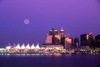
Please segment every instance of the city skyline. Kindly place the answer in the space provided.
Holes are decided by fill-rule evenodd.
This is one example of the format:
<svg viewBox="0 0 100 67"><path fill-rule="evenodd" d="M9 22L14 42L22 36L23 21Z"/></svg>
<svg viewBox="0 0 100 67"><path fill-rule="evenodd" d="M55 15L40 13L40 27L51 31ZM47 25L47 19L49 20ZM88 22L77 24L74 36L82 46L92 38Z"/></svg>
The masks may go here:
<svg viewBox="0 0 100 67"><path fill-rule="evenodd" d="M86 33L92 32L93 34L93 38L99 34L100 34L100 31L98 29L100 28L99 23L100 25L100 1L92 1L86 0L82 1L78 0L74 1L66 0L68 1L64 0L63 1L57 0L53 1L53 0L48 1L44 0L40 1L36 1L30 0L31 1L25 0L26 1L22 0L20 1L14 0L16 1L11 0L7 1L1 0L0 3L0 47L4 47L5 46L10 42L11 44L21 42L19 43L23 43L27 44L29 41L29 43L33 43L37 44L39 42L40 44L44 43L45 37L46 34L50 34L47 32L52 28L57 29L59 32L61 29L61 27L63 27L65 31L65 36L67 33L71 34L70 37L72 38L79 37L80 39L80 35ZM26 25L24 19L28 19L29 21L28 25L26 22Z"/></svg>
<svg viewBox="0 0 100 67"><path fill-rule="evenodd" d="M49 30L49 33L45 35L47 39L47 35L50 35L50 38L52 35L56 35L56 36L63 36L64 37L70 38L73 41L71 42L71 46L85 46L89 44L84 44L82 45L82 43L81 43L82 41L81 41L81 38L84 38L84 37L81 37L82 35L86 35L85 37L88 40L88 38L90 38L90 36L89 35L92 34L93 37L93 35L91 31L90 33L81 34L79 38L77 37L76 38L70 38L70 36L69 36L70 34L69 35L67 34L67 35L64 35L64 33L65 32L62 26L60 31L59 31L57 29L52 28L51 30ZM15 43L10 43L10 42L8 42L8 45L6 45L7 46L9 45L9 46L14 47L14 46L17 46L18 44L21 45L21 44L28 45L29 44L30 45L30 44L34 44L34 43L29 43L29 42L25 43L25 44L23 43L22 42L21 43L19 42L15 44ZM94 42L95 42L95 39L97 36L100 36L100 35L98 35L93 38ZM77 38L80 39L76 41L75 39L77 39ZM42 45L40 44L41 47L44 44L42 43ZM52 31L55 30L54 34ZM73 42L77 42L77 45L76 45L76 43ZM61 33L61 31L63 32ZM60 34L58 32L60 32ZM94 44L93 42L92 44ZM35 46L37 46L36 44ZM38 42L39 45L39 42ZM44 40L46 42L46 41ZM49 44L47 43L47 44ZM56 44L56 45L58 45ZM63 34L62 33L63 33ZM87 35L88 35L88 36ZM58 38L59 38L59 37ZM99 37L98 37L99 38ZM98 39L97 39L98 40ZM93 46L93 45L92 46Z"/></svg>

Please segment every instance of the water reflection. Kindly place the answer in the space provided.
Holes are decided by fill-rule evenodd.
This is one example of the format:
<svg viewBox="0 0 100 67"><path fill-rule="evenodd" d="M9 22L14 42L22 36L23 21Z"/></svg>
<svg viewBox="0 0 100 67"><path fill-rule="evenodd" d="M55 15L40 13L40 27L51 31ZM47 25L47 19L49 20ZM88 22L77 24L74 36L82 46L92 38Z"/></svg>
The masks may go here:
<svg viewBox="0 0 100 67"><path fill-rule="evenodd" d="M34 55L36 54L32 54L30 55Z"/></svg>
<svg viewBox="0 0 100 67"><path fill-rule="evenodd" d="M65 56L72 56L72 54L65 54Z"/></svg>

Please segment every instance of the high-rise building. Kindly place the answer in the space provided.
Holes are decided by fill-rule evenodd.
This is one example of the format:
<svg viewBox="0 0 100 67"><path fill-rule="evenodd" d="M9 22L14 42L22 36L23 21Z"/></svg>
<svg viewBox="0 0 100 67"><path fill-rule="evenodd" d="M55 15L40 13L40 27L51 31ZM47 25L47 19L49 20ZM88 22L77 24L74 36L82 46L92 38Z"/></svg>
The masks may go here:
<svg viewBox="0 0 100 67"><path fill-rule="evenodd" d="M74 45L75 47L79 46L79 38L77 37L75 38L74 39Z"/></svg>
<svg viewBox="0 0 100 67"><path fill-rule="evenodd" d="M73 38L69 38L71 39L71 46L75 45L74 44L74 42Z"/></svg>
<svg viewBox="0 0 100 67"><path fill-rule="evenodd" d="M65 30L64 32L63 28L61 28L60 33L61 37L65 37L64 36Z"/></svg>
<svg viewBox="0 0 100 67"><path fill-rule="evenodd" d="M56 48L57 45L62 47L62 45L64 49L65 48L66 49L71 48L72 43L72 39L67 36L64 35L65 31L64 32L63 27L60 31L60 35L58 35L58 31L54 29L53 29L49 31L49 35L46 35L46 39L44 44L41 46L46 46L46 45L50 47L54 47L55 46Z"/></svg>
<svg viewBox="0 0 100 67"><path fill-rule="evenodd" d="M64 47L65 49L65 37L61 37L61 43Z"/></svg>
<svg viewBox="0 0 100 67"><path fill-rule="evenodd" d="M72 42L72 39L68 37L66 37L65 40L65 49L67 49L71 48L72 44L71 46Z"/></svg>
<svg viewBox="0 0 100 67"><path fill-rule="evenodd" d="M93 41L93 36L92 32L91 32L87 34L83 34L80 36L81 42L81 46L90 46L91 48Z"/></svg>
<svg viewBox="0 0 100 67"><path fill-rule="evenodd" d="M45 43L48 44L52 44L52 37L54 36L50 35L47 34L46 36Z"/></svg>
<svg viewBox="0 0 100 67"><path fill-rule="evenodd" d="M53 35L52 40L52 44L60 44L61 40L59 39L61 39L60 35Z"/></svg>
<svg viewBox="0 0 100 67"><path fill-rule="evenodd" d="M58 30L54 29L52 29L49 31L49 35L58 35Z"/></svg>
<svg viewBox="0 0 100 67"><path fill-rule="evenodd" d="M95 36L93 47L94 46L95 47L99 47L100 49L100 35L99 35Z"/></svg>
<svg viewBox="0 0 100 67"><path fill-rule="evenodd" d="M58 35L58 31L55 29L53 29L49 31L49 35L46 35L45 45L46 44L60 44L60 35Z"/></svg>

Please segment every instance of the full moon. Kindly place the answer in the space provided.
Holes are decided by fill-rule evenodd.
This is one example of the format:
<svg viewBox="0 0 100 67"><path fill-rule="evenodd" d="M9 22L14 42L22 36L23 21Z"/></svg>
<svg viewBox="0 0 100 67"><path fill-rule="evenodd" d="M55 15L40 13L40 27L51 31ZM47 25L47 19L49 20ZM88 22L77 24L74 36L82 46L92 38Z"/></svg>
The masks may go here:
<svg viewBox="0 0 100 67"><path fill-rule="evenodd" d="M29 20L27 19L25 19L24 22L25 24L29 24Z"/></svg>

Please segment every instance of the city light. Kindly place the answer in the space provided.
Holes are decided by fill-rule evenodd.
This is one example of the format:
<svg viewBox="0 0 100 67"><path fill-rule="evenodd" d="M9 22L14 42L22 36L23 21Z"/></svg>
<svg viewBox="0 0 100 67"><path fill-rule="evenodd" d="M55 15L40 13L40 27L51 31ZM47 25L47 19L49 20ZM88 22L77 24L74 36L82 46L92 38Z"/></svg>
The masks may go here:
<svg viewBox="0 0 100 67"><path fill-rule="evenodd" d="M6 49L10 49L12 47L8 46L7 45Z"/></svg>

